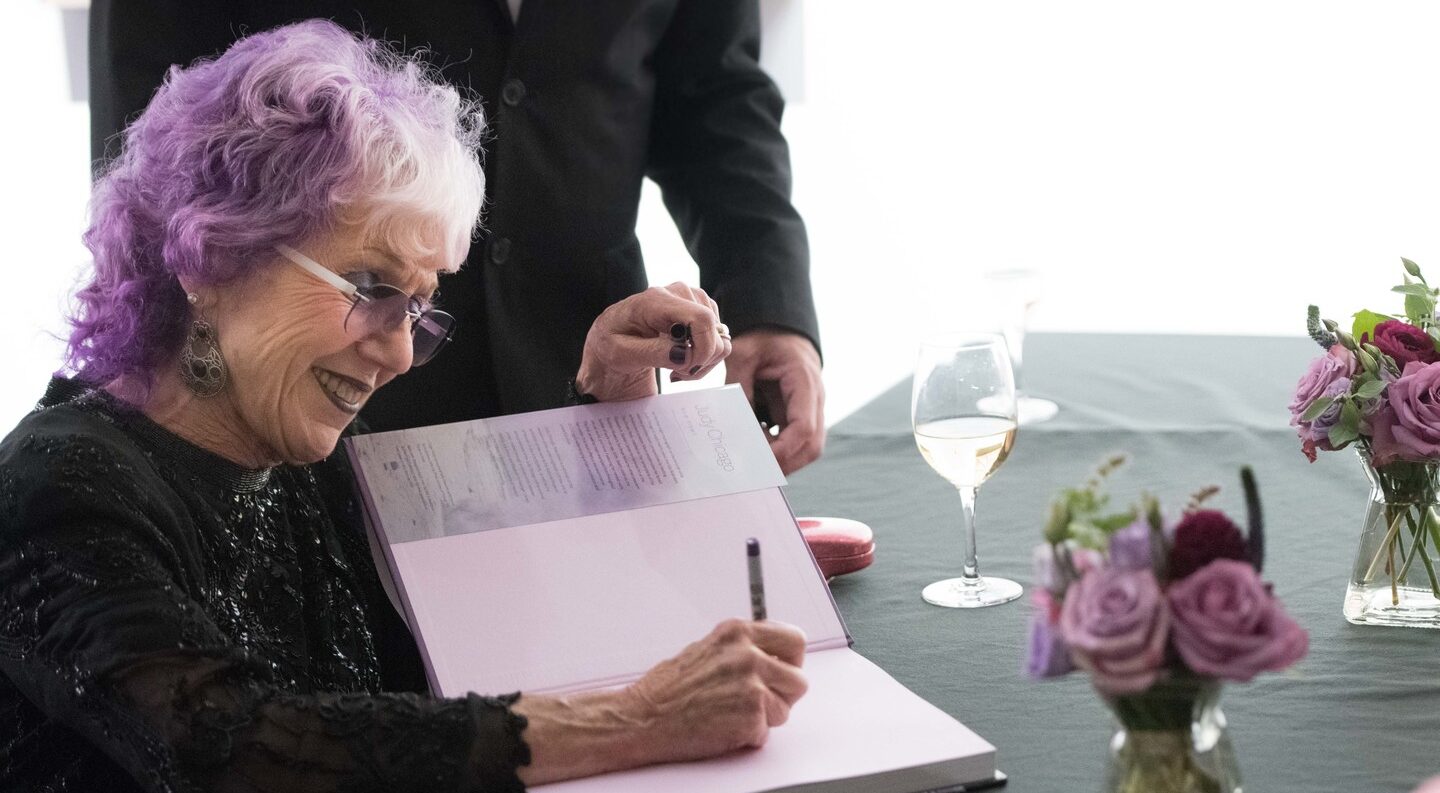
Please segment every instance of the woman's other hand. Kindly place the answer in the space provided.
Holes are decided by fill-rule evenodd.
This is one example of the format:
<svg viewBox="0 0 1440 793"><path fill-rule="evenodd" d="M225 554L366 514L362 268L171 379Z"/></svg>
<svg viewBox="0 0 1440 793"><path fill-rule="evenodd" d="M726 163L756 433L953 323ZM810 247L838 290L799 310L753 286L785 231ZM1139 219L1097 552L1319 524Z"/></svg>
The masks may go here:
<svg viewBox="0 0 1440 793"><path fill-rule="evenodd" d="M521 769L521 779L530 785L653 764L710 758L735 750L762 746L771 729L787 721L791 708L808 688L800 669L805 653L805 636L797 629L779 622L727 620L674 657L656 665L637 682L623 689L561 697L522 697L515 709L530 720L524 736L532 751L532 764Z"/></svg>
<svg viewBox="0 0 1440 793"><path fill-rule="evenodd" d="M653 287L611 305L595 321L588 332L576 381L576 389L601 401L619 401L654 395L658 390L653 369L672 369L671 380L689 380L703 377L730 354L732 347L728 331L721 322L717 305L702 289L677 282L664 287ZM677 339L674 333L688 331L688 338Z"/></svg>

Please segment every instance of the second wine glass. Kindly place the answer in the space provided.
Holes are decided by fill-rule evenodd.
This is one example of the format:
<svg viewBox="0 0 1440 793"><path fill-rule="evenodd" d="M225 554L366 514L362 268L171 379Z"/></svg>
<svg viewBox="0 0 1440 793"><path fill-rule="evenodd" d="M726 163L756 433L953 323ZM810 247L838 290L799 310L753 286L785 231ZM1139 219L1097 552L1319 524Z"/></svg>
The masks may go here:
<svg viewBox="0 0 1440 793"><path fill-rule="evenodd" d="M975 524L975 504L978 488L1003 464L1013 446L1017 429L1015 385L1009 356L1003 336L985 333L933 335L922 341L912 389L912 424L917 445L928 465L955 486L960 496L964 537L964 560L961 576L936 582L922 589L923 600L936 605L959 608L985 607L1011 601L1022 595L1023 588L1013 580L979 576Z"/></svg>
<svg viewBox="0 0 1440 793"><path fill-rule="evenodd" d="M1029 395L1024 387L1023 350L1031 310L1042 294L1043 277L1039 271L1028 269L999 269L987 271L984 275L985 291L996 314L996 325L1005 339L1013 368L1016 394L1016 414L1021 426L1047 421L1055 417L1059 410L1058 404L1050 400Z"/></svg>

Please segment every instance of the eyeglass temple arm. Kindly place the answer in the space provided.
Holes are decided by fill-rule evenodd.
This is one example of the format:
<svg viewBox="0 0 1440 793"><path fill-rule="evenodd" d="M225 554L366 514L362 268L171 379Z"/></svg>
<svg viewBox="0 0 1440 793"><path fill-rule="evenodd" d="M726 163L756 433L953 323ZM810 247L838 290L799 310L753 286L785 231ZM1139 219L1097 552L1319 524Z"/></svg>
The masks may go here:
<svg viewBox="0 0 1440 793"><path fill-rule="evenodd" d="M275 250L295 264L321 280L326 282L340 290L350 297L356 297L357 286L295 249L282 243L274 246Z"/></svg>

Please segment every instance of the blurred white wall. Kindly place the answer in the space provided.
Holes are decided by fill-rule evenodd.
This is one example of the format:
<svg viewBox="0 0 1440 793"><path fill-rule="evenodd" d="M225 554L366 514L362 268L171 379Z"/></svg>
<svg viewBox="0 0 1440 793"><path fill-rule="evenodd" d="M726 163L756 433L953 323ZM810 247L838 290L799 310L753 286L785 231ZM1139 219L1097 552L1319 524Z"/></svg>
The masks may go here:
<svg viewBox="0 0 1440 793"><path fill-rule="evenodd" d="M9 0L0 9L0 19L12 35L0 51L0 92L6 112L0 126L0 158L4 158L0 181L0 242L5 253L0 268L0 359L5 363L0 378L0 432L5 432L39 399L49 375L59 367L63 346L51 335L64 332L62 317L67 296L89 257L79 238L85 226L85 210L89 187L89 133L87 104L75 101L61 9L41 0Z"/></svg>
<svg viewBox="0 0 1440 793"><path fill-rule="evenodd" d="M1315 302L1337 320L1362 307L1399 308L1389 292L1403 254L1440 275L1440 47L1440 7L1430 2L1285 2L1213 0L1203 5L1115 1L986 3L955 0L778 0L786 19L802 18L803 89L785 117L795 166L796 202L808 221L826 357L827 419L835 421L908 373L914 337L922 325L975 323L981 298L971 281L984 269L1021 266L1044 270L1048 292L1033 314L1035 329L1142 332L1301 334L1305 304ZM42 334L57 329L62 296L86 257L78 241L88 186L87 108L70 99L59 9L38 0L9 0L1 13L16 34L0 54L0 79L9 113L0 133L5 169L0 208L9 256L0 297L0 332L8 371L0 384L0 425L7 426L27 408L58 361L58 348ZM654 283L697 277L652 188L646 192L640 230Z"/></svg>

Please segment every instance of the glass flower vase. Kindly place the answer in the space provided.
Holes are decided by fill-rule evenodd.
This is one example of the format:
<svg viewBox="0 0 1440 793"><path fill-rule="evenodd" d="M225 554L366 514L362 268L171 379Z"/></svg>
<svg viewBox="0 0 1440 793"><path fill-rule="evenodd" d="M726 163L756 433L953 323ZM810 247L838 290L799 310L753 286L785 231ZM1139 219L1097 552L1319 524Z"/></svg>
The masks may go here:
<svg viewBox="0 0 1440 793"><path fill-rule="evenodd" d="M1146 691L1133 695L1106 698L1115 717L1116 729L1110 743L1105 793L1240 793L1240 774L1219 702L1221 682L1192 676L1179 676L1157 681Z"/></svg>
<svg viewBox="0 0 1440 793"><path fill-rule="evenodd" d="M1343 606L1344 617L1354 624L1440 628L1440 463L1396 461L1377 468L1363 449L1359 457L1371 486L1358 551Z"/></svg>

